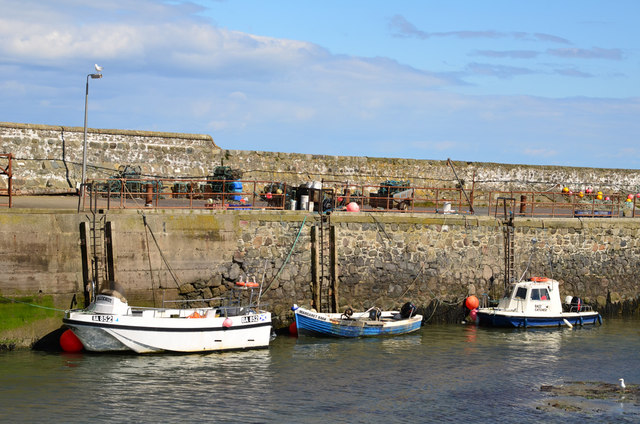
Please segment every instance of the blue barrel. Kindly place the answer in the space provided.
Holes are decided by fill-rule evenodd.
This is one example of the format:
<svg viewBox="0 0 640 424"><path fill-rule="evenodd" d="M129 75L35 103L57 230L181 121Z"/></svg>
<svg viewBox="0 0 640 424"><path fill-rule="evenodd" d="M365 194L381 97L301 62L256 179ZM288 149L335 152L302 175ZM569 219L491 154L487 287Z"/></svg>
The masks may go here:
<svg viewBox="0 0 640 424"><path fill-rule="evenodd" d="M230 183L230 191L234 193L242 193L243 191L243 186L241 182L239 181L234 181ZM242 197L242 196L238 195L234 195L231 197L233 200L240 201Z"/></svg>

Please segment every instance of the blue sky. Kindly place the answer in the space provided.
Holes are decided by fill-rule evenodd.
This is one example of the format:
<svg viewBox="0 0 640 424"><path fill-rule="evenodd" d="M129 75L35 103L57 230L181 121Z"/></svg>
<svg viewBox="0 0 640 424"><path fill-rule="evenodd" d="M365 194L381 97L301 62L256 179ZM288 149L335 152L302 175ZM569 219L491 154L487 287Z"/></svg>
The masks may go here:
<svg viewBox="0 0 640 424"><path fill-rule="evenodd" d="M573 166L640 169L640 25L640 2L634 0L598 1L589 0L537 1L376 1L228 0L224 1L76 0L0 0L0 121L72 126L83 126L85 81L95 62L103 66L104 79L90 81L89 127L210 134L221 148L322 154Z"/></svg>

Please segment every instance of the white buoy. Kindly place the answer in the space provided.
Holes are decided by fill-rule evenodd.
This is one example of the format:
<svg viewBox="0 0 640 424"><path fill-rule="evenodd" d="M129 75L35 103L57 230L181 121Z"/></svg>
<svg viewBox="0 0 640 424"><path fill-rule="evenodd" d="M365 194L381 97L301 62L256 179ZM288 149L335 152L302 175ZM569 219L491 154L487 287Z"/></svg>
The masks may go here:
<svg viewBox="0 0 640 424"><path fill-rule="evenodd" d="M571 323L566 319L563 318L564 323L570 328L572 328L573 327Z"/></svg>

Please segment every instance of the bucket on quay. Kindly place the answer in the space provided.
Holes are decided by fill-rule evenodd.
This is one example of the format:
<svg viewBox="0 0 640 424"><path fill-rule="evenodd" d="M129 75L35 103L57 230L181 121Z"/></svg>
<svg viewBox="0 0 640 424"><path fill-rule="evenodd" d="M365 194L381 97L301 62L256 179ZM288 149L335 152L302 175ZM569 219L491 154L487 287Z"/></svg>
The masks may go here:
<svg viewBox="0 0 640 424"><path fill-rule="evenodd" d="M301 195L300 198L300 210L308 210L309 196L307 195Z"/></svg>
<svg viewBox="0 0 640 424"><path fill-rule="evenodd" d="M290 199L290 210L296 210L297 202L297 201L292 199L291 201Z"/></svg>
<svg viewBox="0 0 640 424"><path fill-rule="evenodd" d="M309 203L308 201L308 210L310 211L314 211L314 202L310 201Z"/></svg>

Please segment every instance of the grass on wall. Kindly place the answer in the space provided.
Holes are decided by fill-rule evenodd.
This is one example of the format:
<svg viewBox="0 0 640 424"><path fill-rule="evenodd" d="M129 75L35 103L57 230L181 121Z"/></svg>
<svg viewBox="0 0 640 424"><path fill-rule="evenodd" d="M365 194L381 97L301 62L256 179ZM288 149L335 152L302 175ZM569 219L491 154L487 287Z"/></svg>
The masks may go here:
<svg viewBox="0 0 640 424"><path fill-rule="evenodd" d="M54 308L53 300L53 296L27 296L12 298L13 300L0 296L0 332L17 328L24 326L36 321L51 317L62 316L62 311L44 308Z"/></svg>

